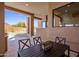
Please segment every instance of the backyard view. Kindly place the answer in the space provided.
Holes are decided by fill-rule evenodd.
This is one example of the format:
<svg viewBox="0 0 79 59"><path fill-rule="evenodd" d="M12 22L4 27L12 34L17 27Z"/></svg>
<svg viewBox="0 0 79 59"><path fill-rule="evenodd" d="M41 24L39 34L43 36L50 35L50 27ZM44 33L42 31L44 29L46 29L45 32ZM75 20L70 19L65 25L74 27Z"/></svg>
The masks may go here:
<svg viewBox="0 0 79 59"><path fill-rule="evenodd" d="M19 33L27 33L28 32L27 30L28 28L27 23L28 19L27 21L27 16L23 14L18 13L11 11L5 10L5 33L9 34L8 35L8 38L10 38Z"/></svg>
<svg viewBox="0 0 79 59"><path fill-rule="evenodd" d="M5 33L9 34L8 35L8 38L12 38L13 37L17 34L22 34L20 33L24 34L22 33L28 33L28 16L24 14L15 12L14 11L6 10L5 11ZM34 34L36 34L36 28L38 28L38 19L34 19Z"/></svg>

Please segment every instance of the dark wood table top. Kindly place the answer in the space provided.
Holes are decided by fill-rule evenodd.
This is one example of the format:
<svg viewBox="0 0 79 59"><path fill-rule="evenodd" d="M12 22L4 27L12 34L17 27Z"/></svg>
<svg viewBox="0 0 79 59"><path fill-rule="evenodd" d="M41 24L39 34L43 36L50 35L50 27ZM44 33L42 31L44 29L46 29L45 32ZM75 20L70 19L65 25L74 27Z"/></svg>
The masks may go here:
<svg viewBox="0 0 79 59"><path fill-rule="evenodd" d="M19 50L18 52L18 56L23 57L58 57L62 56L62 55L65 51L69 49L69 46L67 45L60 44L53 42L53 47L47 51L44 51L41 46L40 44L33 46L23 50Z"/></svg>

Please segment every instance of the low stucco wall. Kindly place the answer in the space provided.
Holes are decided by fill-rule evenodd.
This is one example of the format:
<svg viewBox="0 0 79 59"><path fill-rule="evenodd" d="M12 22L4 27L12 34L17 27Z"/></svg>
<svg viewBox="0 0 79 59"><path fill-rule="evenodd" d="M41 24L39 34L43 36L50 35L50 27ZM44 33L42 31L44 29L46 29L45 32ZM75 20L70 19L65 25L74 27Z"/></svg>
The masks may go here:
<svg viewBox="0 0 79 59"><path fill-rule="evenodd" d="M66 44L70 45L70 47L71 49L79 52L79 27L54 27L56 28L48 29L42 29L44 28L37 29L37 35L41 36L42 40L45 41L50 40L54 41L56 36L59 36L66 37L67 43Z"/></svg>

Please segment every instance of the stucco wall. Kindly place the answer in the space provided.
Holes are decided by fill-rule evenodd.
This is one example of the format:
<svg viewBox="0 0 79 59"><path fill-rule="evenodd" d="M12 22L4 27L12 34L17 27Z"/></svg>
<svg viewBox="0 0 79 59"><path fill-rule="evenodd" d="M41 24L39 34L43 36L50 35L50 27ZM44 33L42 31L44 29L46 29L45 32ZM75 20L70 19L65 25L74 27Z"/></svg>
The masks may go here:
<svg viewBox="0 0 79 59"><path fill-rule="evenodd" d="M45 41L50 40L54 41L56 36L59 36L66 37L67 41L66 45L67 44L70 45L71 49L72 49L79 52L79 27L58 27L50 29L50 31L47 30L49 29L44 29L40 28L42 29L37 29L37 35L41 36L42 40Z"/></svg>

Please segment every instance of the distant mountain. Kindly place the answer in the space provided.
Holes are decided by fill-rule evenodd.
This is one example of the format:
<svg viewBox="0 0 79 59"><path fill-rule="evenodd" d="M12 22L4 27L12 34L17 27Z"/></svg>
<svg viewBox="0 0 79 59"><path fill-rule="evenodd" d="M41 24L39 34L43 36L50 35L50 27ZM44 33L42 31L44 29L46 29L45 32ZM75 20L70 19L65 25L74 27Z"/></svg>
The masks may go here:
<svg viewBox="0 0 79 59"><path fill-rule="evenodd" d="M12 26L10 24L6 23L5 22L5 26Z"/></svg>

